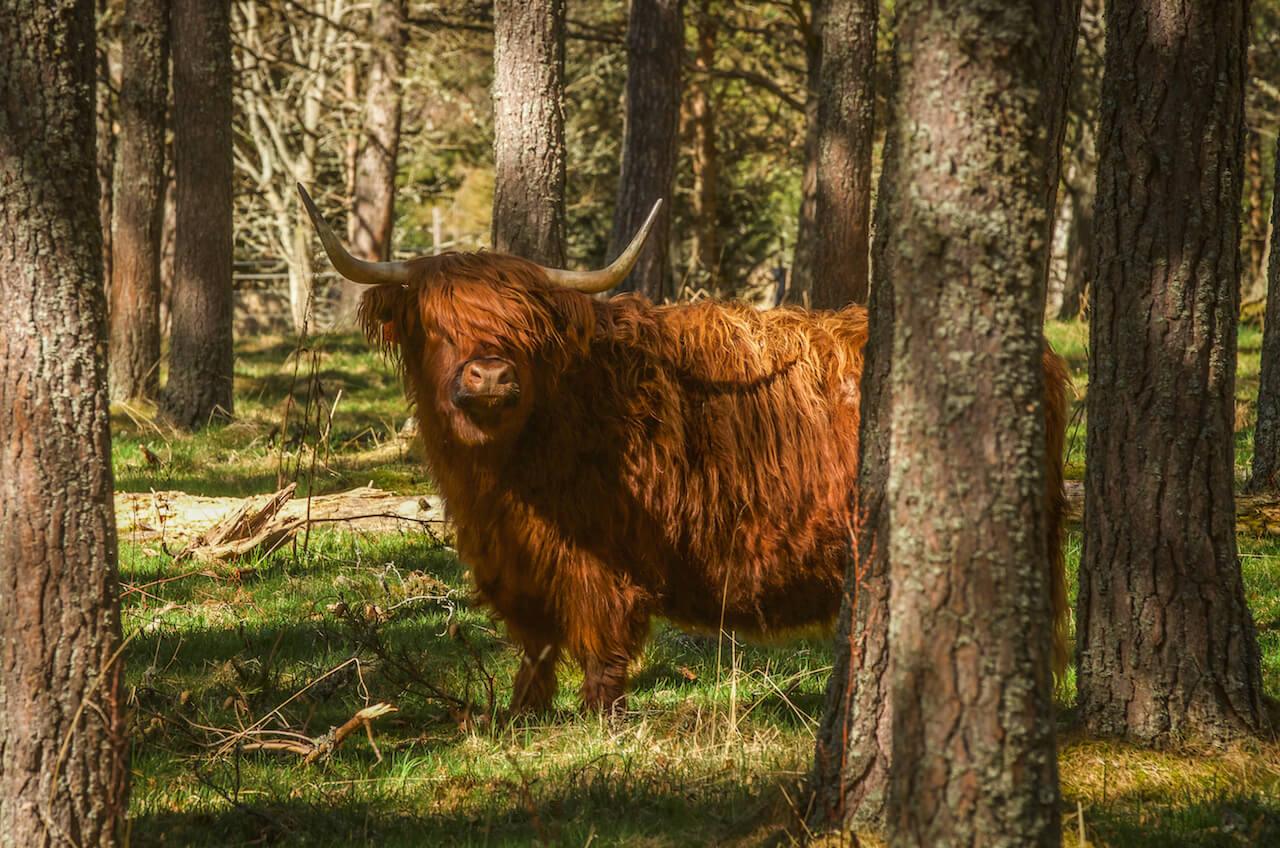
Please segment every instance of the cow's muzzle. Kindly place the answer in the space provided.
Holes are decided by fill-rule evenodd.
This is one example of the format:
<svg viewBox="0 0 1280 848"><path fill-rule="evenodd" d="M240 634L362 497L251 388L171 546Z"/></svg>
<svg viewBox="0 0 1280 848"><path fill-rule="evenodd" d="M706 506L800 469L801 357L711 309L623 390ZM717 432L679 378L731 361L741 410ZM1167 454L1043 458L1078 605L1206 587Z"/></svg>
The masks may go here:
<svg viewBox="0 0 1280 848"><path fill-rule="evenodd" d="M468 360L459 371L453 394L454 403L467 413L485 415L513 407L519 400L520 386L514 365L507 361L493 356Z"/></svg>

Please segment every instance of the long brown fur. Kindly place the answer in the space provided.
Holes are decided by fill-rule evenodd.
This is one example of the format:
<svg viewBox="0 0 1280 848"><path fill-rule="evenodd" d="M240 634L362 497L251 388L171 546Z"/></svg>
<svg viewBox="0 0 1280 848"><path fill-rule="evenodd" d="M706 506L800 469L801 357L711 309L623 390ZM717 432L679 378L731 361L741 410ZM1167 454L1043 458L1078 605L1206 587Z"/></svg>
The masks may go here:
<svg viewBox="0 0 1280 848"><path fill-rule="evenodd" d="M427 456L457 528L459 554L472 570L479 596L498 613L526 654L515 684L514 708L544 708L555 693L555 664L564 650L584 668L583 701L596 708L621 704L629 663L640 652L653 614L698 629L728 628L765 638L832 622L838 611L857 471L860 385L867 326L863 308L823 313L784 308L761 313L742 305L711 303L658 307L631 295L603 301L551 286L538 266L503 254L449 254L417 260L411 285L370 289L361 306L365 332L398 354ZM1063 443L1066 421L1066 365L1046 347L1048 563L1051 574L1055 672L1066 667L1066 592L1061 548ZM514 362L521 386L519 405L499 427L479 428L450 400L454 376L463 361L493 355Z"/></svg>

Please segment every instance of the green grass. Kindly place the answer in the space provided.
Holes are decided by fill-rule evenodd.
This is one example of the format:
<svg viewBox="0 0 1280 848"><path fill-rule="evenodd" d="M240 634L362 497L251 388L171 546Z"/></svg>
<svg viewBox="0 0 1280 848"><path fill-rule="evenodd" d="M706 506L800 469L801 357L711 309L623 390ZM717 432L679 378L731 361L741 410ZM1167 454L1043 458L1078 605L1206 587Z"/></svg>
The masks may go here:
<svg viewBox="0 0 1280 848"><path fill-rule="evenodd" d="M449 549L425 536L323 531L263 559L213 567L175 561L151 542L122 538L121 570L134 743L131 844L146 845L758 845L789 838L800 782L809 766L832 652L824 639L763 648L686 635L661 622L636 669L627 721L614 726L576 712L576 670L566 666L553 715L508 725L495 712L508 699L517 655L494 623L471 602L466 574ZM407 412L396 377L356 339L337 338L302 358L295 384L291 344L269 339L241 349L237 364L237 421L193 437L174 434L136 410L115 415L117 486L123 490L180 489L201 494L251 494L274 489L279 468L302 468L303 489L310 484L315 427L291 426L282 451L278 435L288 392L305 409L313 363L326 395L321 420L341 387L328 446L317 451L314 491L331 491L369 482L406 494L430 490L424 470L393 436ZM1060 758L1068 845L1082 820L1090 845L1280 845L1280 748L1264 746L1221 754L1196 750L1158 753L1080 738L1069 727L1072 680L1061 694L1064 731ZM1240 539L1246 585L1261 637L1266 691L1280 697L1280 538L1242 527ZM373 724L375 747L359 732L327 759L305 766L295 753L218 747L232 733L251 726L317 737L379 700L399 707ZM1087 333L1078 325L1053 325L1049 332L1084 392ZM1241 333L1241 398L1256 390L1257 334ZM1067 555L1073 576L1079 557L1079 535L1072 531ZM1083 424L1073 462L1083 470ZM144 443L162 462L154 466L141 454Z"/></svg>

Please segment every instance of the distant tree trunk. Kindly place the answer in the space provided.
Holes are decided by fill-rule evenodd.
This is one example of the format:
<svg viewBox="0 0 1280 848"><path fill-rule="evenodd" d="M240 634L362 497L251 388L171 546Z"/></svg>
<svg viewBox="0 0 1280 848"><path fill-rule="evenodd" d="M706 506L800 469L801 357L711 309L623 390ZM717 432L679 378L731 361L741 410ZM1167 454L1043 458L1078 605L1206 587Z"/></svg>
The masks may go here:
<svg viewBox="0 0 1280 848"><path fill-rule="evenodd" d="M821 70L822 39L818 30L820 7L824 0L812 0L806 29L803 33L806 51L806 77L804 166L795 250L784 297L788 303L809 307L811 298L817 236L816 200L818 176L819 142L818 110Z"/></svg>
<svg viewBox="0 0 1280 848"><path fill-rule="evenodd" d="M673 186L676 168L681 94L681 67L684 57L684 41L682 0L632 0L627 35L628 61L625 130L618 197L609 244L610 259L623 250L640 227L657 199L665 198L664 207L635 268L619 290L639 292L656 303L673 294L669 249Z"/></svg>
<svg viewBox="0 0 1280 848"><path fill-rule="evenodd" d="M0 391L0 517L0 816L0 843L15 846L113 846L124 829L129 779L120 629L104 349L106 342L98 182L95 171L94 5L87 0L11 0L0 7L0 142Z"/></svg>
<svg viewBox="0 0 1280 848"><path fill-rule="evenodd" d="M837 308L867 301L872 157L874 137L874 80L878 0L819 0L814 7L822 12L815 22L822 40L818 106L818 150L815 215L822 232L815 245L811 301L812 308Z"/></svg>
<svg viewBox="0 0 1280 848"><path fill-rule="evenodd" d="M692 87L690 104L693 132L693 194L694 240L692 254L700 285L713 293L719 290L720 251L718 225L718 202L719 160L717 147L715 113L710 71L714 67L718 20L709 0L699 0L696 18L696 50L694 66L698 73L697 84Z"/></svg>
<svg viewBox="0 0 1280 848"><path fill-rule="evenodd" d="M96 0L98 25L103 31L97 42L95 53L97 62L96 110L97 124L97 143L95 151L99 193L99 218L102 230L101 247L105 280L110 283L112 276L112 265L113 177L115 154L115 134L114 130L116 105L111 83L110 54L109 40L105 36L110 29L105 24L111 20L107 0Z"/></svg>
<svg viewBox="0 0 1280 848"><path fill-rule="evenodd" d="M1246 0L1112 0L1108 7L1106 68L1103 87L1091 318L1085 528L1078 606L1080 716L1090 733L1163 744L1187 737L1219 741L1266 730L1256 633L1246 604L1236 549L1233 490L1236 337L1246 35Z"/></svg>
<svg viewBox="0 0 1280 848"><path fill-rule="evenodd" d="M1092 268L1094 192L1092 186L1093 181L1086 177L1077 184L1068 186L1072 211L1066 240L1067 246L1064 284L1061 301L1055 317L1062 322L1079 319L1085 303L1085 295L1088 288L1088 275Z"/></svg>
<svg viewBox="0 0 1280 848"><path fill-rule="evenodd" d="M492 231L493 248L547 265L565 266L565 153L563 99L565 0L494 0L495 74L493 79L495 179Z"/></svg>
<svg viewBox="0 0 1280 848"><path fill-rule="evenodd" d="M174 146L176 185L176 238L169 377L165 392L165 408L178 425L194 429L206 425L214 415L228 416L233 412L232 281L232 120L230 0L172 0L172 31L174 62Z"/></svg>
<svg viewBox="0 0 1280 848"><path fill-rule="evenodd" d="M165 120L168 88L169 0L128 0L125 7L122 40L124 63L120 101L121 123L116 169L114 215L114 256L112 266L109 362L112 399L154 398L158 395L161 346L159 316L160 294L160 269L165 167Z"/></svg>
<svg viewBox="0 0 1280 848"><path fill-rule="evenodd" d="M378 0L372 7L370 32L371 52L368 63L364 118L353 178L353 209L348 221L348 233L352 252L359 257L374 261L390 259L395 207L396 179L401 123L401 84L404 73L404 0ZM339 320L351 320L363 291L361 287L344 280L340 285Z"/></svg>
<svg viewBox="0 0 1280 848"><path fill-rule="evenodd" d="M893 734L887 824L895 845L1058 845L1060 836L1052 690L1050 591L1044 546L1033 541L1046 538L1042 325L1053 204L1046 204L1046 176L1056 168L1056 133L1044 130L1055 103L1061 109L1079 5L1069 0L1046 0L1014 7L1000 0L914 1L898 6L899 82L892 185L885 188L897 243L890 256L894 303L889 541Z"/></svg>
<svg viewBox="0 0 1280 848"><path fill-rule="evenodd" d="M1263 163L1263 142L1260 132L1246 129L1245 137L1246 143L1245 172L1246 176L1245 199L1246 212L1242 250L1244 264L1241 285L1243 301L1247 303L1262 299L1266 293L1266 277L1263 265L1266 241L1265 178Z"/></svg>
<svg viewBox="0 0 1280 848"><path fill-rule="evenodd" d="M829 681L810 782L815 801L810 808L809 826L815 833L842 828L878 831L884 828L892 745L892 710L889 639L890 596L889 569L890 511L886 503L892 423L891 406L892 357L894 326L894 280L889 271L899 261L894 253L897 241L887 199L897 190L896 108L888 109L885 147L876 210L875 260L868 304L869 337L865 348L860 397L859 470L855 504L858 520L845 579L843 604L837 624L834 665ZM898 73L896 49L888 101L895 104Z"/></svg>
<svg viewBox="0 0 1280 848"><path fill-rule="evenodd" d="M1254 450L1251 476L1247 487L1250 492L1280 491L1280 248L1276 245L1280 237L1280 136L1277 140L1270 226L1270 245L1267 274L1266 307L1254 443Z"/></svg>

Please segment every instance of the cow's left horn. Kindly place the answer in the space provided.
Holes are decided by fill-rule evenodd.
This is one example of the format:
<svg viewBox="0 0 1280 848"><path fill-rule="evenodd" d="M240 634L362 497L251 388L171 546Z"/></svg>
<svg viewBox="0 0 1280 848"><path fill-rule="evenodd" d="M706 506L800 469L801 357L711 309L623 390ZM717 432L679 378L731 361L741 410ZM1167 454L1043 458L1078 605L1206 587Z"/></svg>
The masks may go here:
<svg viewBox="0 0 1280 848"><path fill-rule="evenodd" d="M547 277L553 284L593 294L609 290L620 284L634 266L650 232L663 203L662 199L658 199L655 203L645 222L625 250L609 265L602 269L590 271L577 271L543 267Z"/></svg>
<svg viewBox="0 0 1280 848"><path fill-rule="evenodd" d="M391 284L404 285L409 282L410 272L408 262L372 262L356 258L347 251L322 216L304 187L298 182L297 189L328 256L335 269L344 277L353 282L364 285L376 285Z"/></svg>

